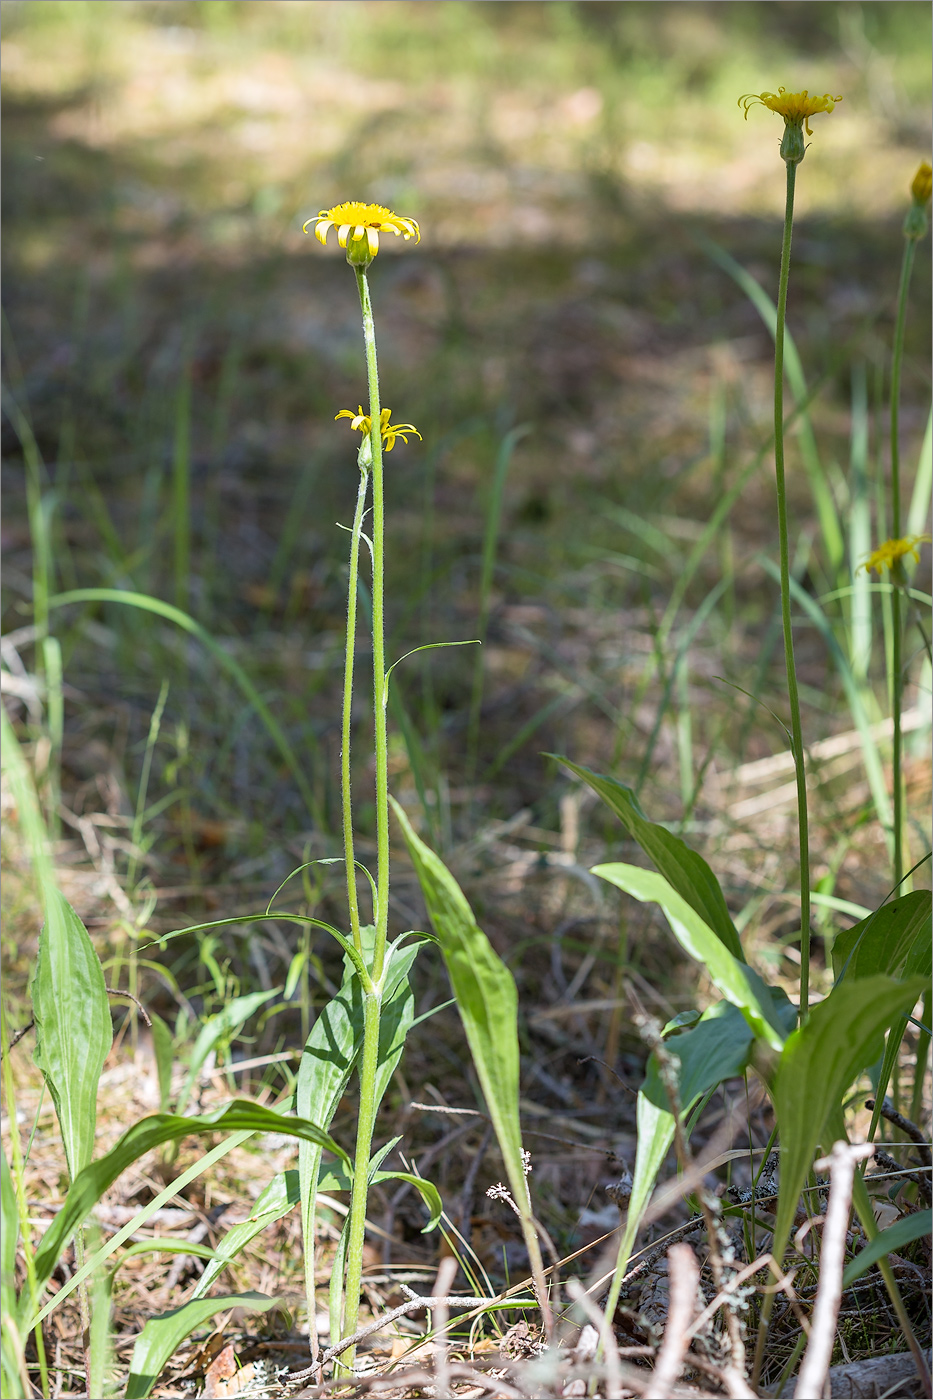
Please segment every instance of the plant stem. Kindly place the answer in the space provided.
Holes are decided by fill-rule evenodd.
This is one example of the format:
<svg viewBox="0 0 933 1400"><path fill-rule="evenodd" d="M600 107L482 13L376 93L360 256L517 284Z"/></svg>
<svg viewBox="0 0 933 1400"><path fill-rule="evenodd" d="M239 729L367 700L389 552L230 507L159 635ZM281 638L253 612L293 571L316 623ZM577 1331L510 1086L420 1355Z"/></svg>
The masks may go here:
<svg viewBox="0 0 933 1400"><path fill-rule="evenodd" d="M800 1019L803 1024L808 1018L809 986L810 888L807 793L799 698L795 667L790 599L789 552L784 459L784 337L793 219L796 165L787 161L786 205L782 247L775 343L774 423L775 441L775 463L780 549L781 604L785 659L797 793L801 898L800 987Z"/></svg>
<svg viewBox="0 0 933 1400"><path fill-rule="evenodd" d="M389 879L388 795L388 753L385 690L384 597L384 492L382 450L380 426L381 411L374 324L367 276L363 268L355 267L362 313L370 404L373 499L373 569L372 614L375 746L376 771L377 887L376 932L372 973L374 983L379 986L384 968L387 932Z"/></svg>
<svg viewBox="0 0 933 1400"><path fill-rule="evenodd" d="M892 625L893 639L892 654L893 776L894 882L899 885L903 875L904 860L903 843L903 795L901 715L903 690L901 601L897 578L892 569ZM907 237L902 261L893 349L891 380L890 431L892 538L901 538L901 511L899 457L899 403L908 292L917 240Z"/></svg>
<svg viewBox="0 0 933 1400"><path fill-rule="evenodd" d="M369 472L361 451L359 488L352 530L349 569L341 750L341 785L343 830L348 904L352 938L357 951L362 952L353 834L350 757L353 681L355 653L359 553L362 523L369 480Z"/></svg>
<svg viewBox="0 0 933 1400"><path fill-rule="evenodd" d="M367 277L363 268L355 267L361 306L370 403L373 500L373 569L372 616L377 845L375 936L371 973L374 990L364 992L363 1050L361 1059L359 1111L347 1254L345 1334L356 1332L359 1310L371 1146L374 1124L383 973L385 966L387 935L389 876L388 797L388 749L385 694L384 587L384 502L381 433L381 411L374 325ZM340 1370L352 1366L354 1349L349 1347L342 1357Z"/></svg>
<svg viewBox="0 0 933 1400"><path fill-rule="evenodd" d="M371 1146L375 1115L375 1085L378 1063L381 994L377 991L364 996L364 1041L360 1075L359 1115L347 1250L346 1308L344 1334L351 1335L357 1331L359 1310ZM349 1370L352 1365L355 1348L348 1348L341 1358L341 1367Z"/></svg>

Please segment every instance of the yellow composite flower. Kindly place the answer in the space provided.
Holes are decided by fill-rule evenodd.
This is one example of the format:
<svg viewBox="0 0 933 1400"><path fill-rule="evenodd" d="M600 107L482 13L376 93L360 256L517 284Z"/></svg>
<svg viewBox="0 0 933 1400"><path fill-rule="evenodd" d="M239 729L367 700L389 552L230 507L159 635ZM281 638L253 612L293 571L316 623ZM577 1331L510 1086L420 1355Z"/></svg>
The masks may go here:
<svg viewBox="0 0 933 1400"><path fill-rule="evenodd" d="M924 205L929 202L933 193L933 168L929 162L923 161L919 167L911 185L911 194L914 201L920 205Z"/></svg>
<svg viewBox="0 0 933 1400"><path fill-rule="evenodd" d="M895 538L889 539L880 545L860 568L867 571L876 570L880 575L885 568L890 570L909 554L918 563L920 543L932 541L929 533L899 539Z"/></svg>
<svg viewBox="0 0 933 1400"><path fill-rule="evenodd" d="M806 89L800 92L787 92L784 87L779 87L777 94L769 92L746 94L738 99L738 105L744 108L746 121L750 105L759 104L784 117L786 126L798 126L805 125L808 137L813 134L809 124L809 118L818 113L831 113L837 103L843 100L841 96L821 95L810 95Z"/></svg>
<svg viewBox="0 0 933 1400"><path fill-rule="evenodd" d="M387 452L391 452L399 436L407 444L408 439L407 434L412 433L421 439L421 435L412 423L394 424L390 423L391 409L383 408L380 415L380 432ZM351 429L360 431L365 436L371 432L372 424L371 417L363 413L361 405L355 415L352 410L342 410L335 416L335 422L346 416L351 419Z"/></svg>
<svg viewBox="0 0 933 1400"><path fill-rule="evenodd" d="M376 256L379 246L379 234L389 232L396 236L400 234L407 240L413 238L420 242L420 227L414 219L400 216L383 206L350 201L320 212L316 218L307 220L302 229L307 232L310 224L314 224L314 234L321 243L326 245L327 235L332 227L337 227L338 242L341 248L347 249L348 240L352 243L366 239L369 261Z"/></svg>

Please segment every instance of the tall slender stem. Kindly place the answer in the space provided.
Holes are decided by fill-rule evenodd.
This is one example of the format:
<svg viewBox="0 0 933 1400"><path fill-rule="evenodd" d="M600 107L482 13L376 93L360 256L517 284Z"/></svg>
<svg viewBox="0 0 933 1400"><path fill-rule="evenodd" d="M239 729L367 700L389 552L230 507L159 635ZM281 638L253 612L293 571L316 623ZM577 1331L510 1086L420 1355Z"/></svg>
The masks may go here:
<svg viewBox="0 0 933 1400"><path fill-rule="evenodd" d="M359 1309L370 1158L375 1117L382 986L386 955L389 881L388 794L388 750L385 693L384 588L384 503L380 400L374 324L366 270L357 266L356 272L362 315L368 381L373 497L373 568L372 617L377 846L375 933L372 968L372 991L364 991L363 1051L361 1056L359 1111L347 1251L346 1302L346 1334L356 1332ZM349 1347L340 1360L341 1370L351 1367L355 1349Z"/></svg>
<svg viewBox="0 0 933 1400"><path fill-rule="evenodd" d="M385 960L388 914L389 870L388 801L388 753L385 688L384 593L384 494L382 448L380 425L381 410L374 326L367 275L363 268L355 267L361 305L370 403L373 498L373 578L372 601L374 708L376 776L377 873L376 932L372 976L377 988L381 980Z"/></svg>
<svg viewBox="0 0 933 1400"><path fill-rule="evenodd" d="M775 443L775 463L780 551L781 604L787 684L791 716L791 729L797 793L801 903L800 984L800 1019L804 1023L808 1017L809 985L810 892L808 817L805 768L799 698L795 667L790 599L789 552L784 459L784 423L783 390L784 337L793 221L796 164L788 160L785 216L782 246L775 343L774 419Z"/></svg>
<svg viewBox="0 0 933 1400"><path fill-rule="evenodd" d="M904 874L902 742L901 715L903 690L902 623L899 581L892 568L892 665L893 767L894 883L899 885ZM890 432L892 536L898 540L902 534L899 459L899 402L908 291L917 241L909 236L905 241L901 270L893 350L891 381Z"/></svg>
<svg viewBox="0 0 933 1400"><path fill-rule="evenodd" d="M343 830L348 903L352 936L355 947L362 953L353 834L350 757L353 681L355 652L359 553L362 523L369 480L369 469L360 450L360 479L352 532L349 571L341 750L341 782Z"/></svg>

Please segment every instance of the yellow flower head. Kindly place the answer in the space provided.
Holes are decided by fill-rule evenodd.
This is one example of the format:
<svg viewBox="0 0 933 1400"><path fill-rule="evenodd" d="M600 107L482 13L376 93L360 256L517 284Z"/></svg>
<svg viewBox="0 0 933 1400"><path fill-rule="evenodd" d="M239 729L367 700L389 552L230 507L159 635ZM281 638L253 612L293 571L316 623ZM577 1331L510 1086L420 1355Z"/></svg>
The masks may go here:
<svg viewBox="0 0 933 1400"><path fill-rule="evenodd" d="M931 541L931 535L925 534L899 539L889 539L880 545L878 549L872 553L868 560L860 567L866 571L875 570L880 574L886 567L889 571L906 556L910 556L919 563L919 544Z"/></svg>
<svg viewBox="0 0 933 1400"><path fill-rule="evenodd" d="M760 104L784 117L785 125L798 127L805 125L808 137L813 135L808 119L815 114L823 112L829 113L833 111L835 104L843 100L841 96L834 97L828 94L820 96L810 96L807 90L791 93L781 86L776 94L767 91L759 94L746 94L739 98L738 105L744 108L746 121L750 105Z"/></svg>
<svg viewBox="0 0 933 1400"><path fill-rule="evenodd" d="M325 246L329 230L336 225L339 246L347 250L347 262L367 266L378 253L380 232L390 232L397 237L400 233L407 240L413 237L420 242L420 228L415 220L397 215L383 206L351 201L320 212L316 219L310 219L302 226L305 233L313 222L315 236Z"/></svg>
<svg viewBox="0 0 933 1400"><path fill-rule="evenodd" d="M380 415L380 430L387 453L391 451L395 444L396 438L400 437L407 444L408 439L407 434L412 433L421 439L421 435L412 423L394 424L390 423L391 409L383 408ZM371 417L364 414L361 405L355 415L352 410L342 410L335 416L335 422L346 416L351 419L351 429L360 431L364 435L370 434L372 427Z"/></svg>
<svg viewBox="0 0 933 1400"><path fill-rule="evenodd" d="M911 194L914 201L921 205L926 205L930 200L933 193L933 168L929 162L924 161L919 167L911 185Z"/></svg>

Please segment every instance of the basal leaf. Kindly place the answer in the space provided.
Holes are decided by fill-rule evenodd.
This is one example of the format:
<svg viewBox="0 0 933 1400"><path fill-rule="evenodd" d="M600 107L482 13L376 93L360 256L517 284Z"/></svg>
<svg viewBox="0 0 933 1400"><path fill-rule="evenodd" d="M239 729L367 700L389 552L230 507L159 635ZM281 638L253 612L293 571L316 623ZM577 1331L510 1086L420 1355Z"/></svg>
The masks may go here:
<svg viewBox="0 0 933 1400"><path fill-rule="evenodd" d="M807 1022L788 1037L773 1078L772 1093L781 1139L781 1176L773 1250L780 1263L787 1245L801 1191L819 1145L822 1141L830 1117L838 1112L844 1093L867 1064L873 1043L897 1016L908 1013L928 983L922 977L900 982L887 977L878 976L839 983L826 1000L812 1007Z"/></svg>
<svg viewBox="0 0 933 1400"><path fill-rule="evenodd" d="M299 1173L295 1169L275 1175L256 1201L249 1219L230 1227L220 1240L192 1295L192 1299L203 1297L222 1272L258 1234L290 1212L300 1201Z"/></svg>
<svg viewBox="0 0 933 1400"><path fill-rule="evenodd" d="M781 1012L771 989L745 962L736 957L687 900L660 874L634 866L613 863L594 867L592 873L610 882L642 902L656 902L661 906L677 939L688 954L707 968L711 980L725 998L740 1009L756 1035L773 1049L780 1050L785 1040Z"/></svg>
<svg viewBox="0 0 933 1400"><path fill-rule="evenodd" d="M241 1308L254 1312L265 1312L274 1307L285 1307L284 1303L257 1292L246 1292L207 1299L199 1298L188 1302L177 1308L150 1318L135 1342L125 1400L146 1400L164 1367L178 1348L194 1330L216 1314L234 1308Z"/></svg>
<svg viewBox="0 0 933 1400"><path fill-rule="evenodd" d="M111 1151L83 1169L72 1184L61 1210L43 1237L35 1257L36 1275L40 1288L48 1281L62 1250L77 1226L85 1220L93 1206L125 1168L162 1143L196 1135L250 1131L282 1133L315 1143L345 1160L349 1160L341 1147L315 1124L304 1119L283 1115L258 1104L242 1101L199 1117L159 1114L142 1119L126 1132Z"/></svg>
<svg viewBox="0 0 933 1400"><path fill-rule="evenodd" d="M101 965L85 927L73 908L53 885L43 882L46 919L39 941L37 961L31 991L36 1028L35 1059L49 1088L59 1121L70 1176L73 1181L92 1158L96 1129L98 1085L103 1064L112 1044L112 1021Z"/></svg>
<svg viewBox="0 0 933 1400"><path fill-rule="evenodd" d="M695 911L712 930L737 960L745 962L741 944L719 883L706 861L680 838L645 817L632 790L608 776L600 775L557 755L550 755L587 783L616 815L629 833L672 887Z"/></svg>
<svg viewBox="0 0 933 1400"><path fill-rule="evenodd" d="M393 809L403 832L434 930L437 934L478 1077L503 1158L511 1192L520 1213L524 1237L539 1288L543 1275L540 1248L531 1217L531 1205L524 1168L519 1106L519 1053L517 1019L517 994L514 979L478 925L462 890L436 854L418 837L398 803L392 800ZM542 1297L539 1301L545 1310L548 1302Z"/></svg>
<svg viewBox="0 0 933 1400"><path fill-rule="evenodd" d="M919 939L930 950L931 900L930 891L914 891L889 902L869 916L836 936L832 951L833 968L837 983L843 979L852 980L880 974L897 977L903 970L910 952Z"/></svg>

